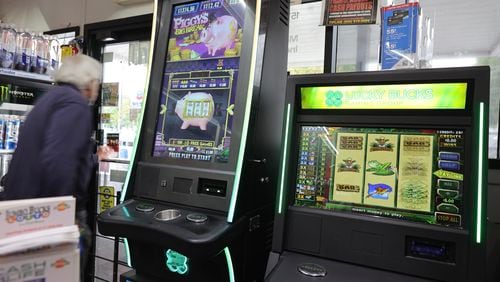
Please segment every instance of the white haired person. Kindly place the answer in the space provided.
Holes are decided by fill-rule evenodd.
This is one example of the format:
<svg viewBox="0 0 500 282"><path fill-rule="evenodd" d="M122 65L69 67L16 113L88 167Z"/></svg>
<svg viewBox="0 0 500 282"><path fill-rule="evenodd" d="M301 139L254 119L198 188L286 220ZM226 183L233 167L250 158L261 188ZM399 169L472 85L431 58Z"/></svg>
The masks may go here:
<svg viewBox="0 0 500 282"><path fill-rule="evenodd" d="M99 91L102 67L98 61L86 55L78 55L66 59L54 76L57 86L38 98L34 107L27 117L20 131L17 148L13 154L8 173L5 178L5 187L0 196L3 200L9 200L72 195L76 197L76 220L80 227L81 239L82 263L86 261L91 238L91 234L86 224L87 214L85 209L88 196L88 187L94 165L93 145L90 141L92 128L91 108L87 105L95 102Z"/></svg>

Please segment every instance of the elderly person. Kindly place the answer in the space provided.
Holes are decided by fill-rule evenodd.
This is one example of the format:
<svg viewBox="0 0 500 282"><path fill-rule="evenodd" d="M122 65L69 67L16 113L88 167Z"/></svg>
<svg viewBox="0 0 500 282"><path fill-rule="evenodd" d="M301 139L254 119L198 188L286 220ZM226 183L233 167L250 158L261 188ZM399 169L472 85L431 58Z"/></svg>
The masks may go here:
<svg viewBox="0 0 500 282"><path fill-rule="evenodd" d="M91 57L83 55L78 55L66 59L61 67L54 75L57 86L40 97L21 128L17 148L13 156L5 182L4 192L0 194L0 198L7 200L72 195L76 197L76 220L80 227L81 237L82 263L85 263L90 237L89 230L85 223L87 214L85 210L88 193L87 189L92 172L95 158L91 151L93 146L90 141L92 128L91 112L88 105L97 99L99 88L102 68L100 63Z"/></svg>
<svg viewBox="0 0 500 282"><path fill-rule="evenodd" d="M77 199L77 210L84 209L85 205L82 201L85 197L87 187L92 171L91 145L90 141L92 126L91 112L88 105L96 100L98 95L101 73L101 64L92 58L84 55L79 55L67 59L54 76L57 86L38 99L33 109L27 117L20 131L17 148L13 156L5 182L5 189L3 197L8 200L45 197L69 195L74 195Z"/></svg>

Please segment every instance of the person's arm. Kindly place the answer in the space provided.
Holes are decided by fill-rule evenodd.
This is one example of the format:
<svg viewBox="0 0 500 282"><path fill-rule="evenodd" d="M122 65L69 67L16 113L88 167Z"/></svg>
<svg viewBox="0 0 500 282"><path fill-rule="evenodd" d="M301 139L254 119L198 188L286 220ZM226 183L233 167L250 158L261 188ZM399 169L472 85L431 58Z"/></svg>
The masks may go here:
<svg viewBox="0 0 500 282"><path fill-rule="evenodd" d="M52 196L73 195L78 186L79 176L79 169L82 160L82 156L86 156L88 152L90 129L90 114L87 107L88 106L73 102L63 104L53 112L47 126L41 154L41 161L43 173L43 186L50 190L47 195Z"/></svg>

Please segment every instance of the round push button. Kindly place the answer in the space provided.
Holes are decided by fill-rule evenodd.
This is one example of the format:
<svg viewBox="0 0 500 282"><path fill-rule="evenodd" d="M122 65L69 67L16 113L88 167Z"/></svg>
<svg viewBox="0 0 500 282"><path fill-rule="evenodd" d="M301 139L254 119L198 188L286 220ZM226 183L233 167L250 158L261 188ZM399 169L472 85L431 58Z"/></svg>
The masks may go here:
<svg viewBox="0 0 500 282"><path fill-rule="evenodd" d="M136 206L136 210L142 212L150 212L154 210L155 209L153 205L141 203Z"/></svg>
<svg viewBox="0 0 500 282"><path fill-rule="evenodd" d="M188 214L186 217L188 221L194 222L197 223L202 223L208 220L208 217L206 215L202 214Z"/></svg>
<svg viewBox="0 0 500 282"><path fill-rule="evenodd" d="M313 263L303 263L297 267L298 270L301 274L312 277L322 277L326 276L326 270L323 266Z"/></svg>

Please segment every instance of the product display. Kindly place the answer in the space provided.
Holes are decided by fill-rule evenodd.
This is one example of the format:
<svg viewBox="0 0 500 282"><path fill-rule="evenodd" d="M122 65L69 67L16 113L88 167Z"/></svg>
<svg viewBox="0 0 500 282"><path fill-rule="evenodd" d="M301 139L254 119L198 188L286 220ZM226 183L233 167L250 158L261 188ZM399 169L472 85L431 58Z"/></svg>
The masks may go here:
<svg viewBox="0 0 500 282"><path fill-rule="evenodd" d="M22 28L17 30L15 29L15 25L2 23L0 26L0 67L6 69L12 69L39 74L50 74L58 68L61 54L59 43L55 37L43 35L41 32L35 33Z"/></svg>
<svg viewBox="0 0 500 282"><path fill-rule="evenodd" d="M418 1L410 3L385 7L381 8L381 58L381 65L382 69L416 68L417 64L416 62L417 50L417 39L419 24L421 20L420 5Z"/></svg>

